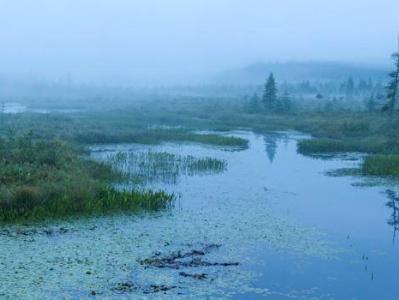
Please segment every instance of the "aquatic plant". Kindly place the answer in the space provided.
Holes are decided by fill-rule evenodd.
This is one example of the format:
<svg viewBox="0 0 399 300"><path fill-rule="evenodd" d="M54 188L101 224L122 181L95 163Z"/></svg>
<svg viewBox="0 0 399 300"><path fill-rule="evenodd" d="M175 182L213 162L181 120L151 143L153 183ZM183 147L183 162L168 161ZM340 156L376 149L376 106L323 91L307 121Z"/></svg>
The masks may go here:
<svg viewBox="0 0 399 300"><path fill-rule="evenodd" d="M363 174L369 175L382 176L386 176L399 177L399 155L395 154L390 155L372 155L365 158L362 166L362 170Z"/></svg>
<svg viewBox="0 0 399 300"><path fill-rule="evenodd" d="M157 129L135 130L114 130L106 129L101 131L95 130L90 130L83 132L76 133L75 139L80 143L94 144L97 143L125 143L127 142L145 144L155 144L166 141L185 142L192 142L218 146L239 147L244 149L248 147L248 141L239 137L226 136L217 134L208 134L196 133L188 130L180 129Z"/></svg>
<svg viewBox="0 0 399 300"><path fill-rule="evenodd" d="M394 151L399 146L398 144L394 145L385 139L381 138L369 138L367 139L355 139L357 140L349 139L314 139L302 140L298 142L298 152L305 155L312 154L334 153L351 152L374 153L382 153L390 151Z"/></svg>
<svg viewBox="0 0 399 300"><path fill-rule="evenodd" d="M189 176L205 174L212 174L224 172L228 166L226 161L209 157L199 158L189 155L179 155L166 152L160 152L148 151L146 152L118 152L109 154L105 157L100 158L103 163L108 163L116 170L121 173L127 178L136 183L145 182L159 181L172 184L176 183L179 177L184 175Z"/></svg>

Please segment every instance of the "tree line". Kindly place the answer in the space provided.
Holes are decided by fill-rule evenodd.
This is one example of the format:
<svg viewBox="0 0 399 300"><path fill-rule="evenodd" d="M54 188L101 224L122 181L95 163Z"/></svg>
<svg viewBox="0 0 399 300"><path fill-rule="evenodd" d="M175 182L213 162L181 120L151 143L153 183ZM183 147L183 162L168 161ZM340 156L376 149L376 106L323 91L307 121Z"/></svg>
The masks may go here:
<svg viewBox="0 0 399 300"><path fill-rule="evenodd" d="M398 48L396 52L391 55L394 63L394 67L393 71L389 73L389 81L385 88L378 82L375 86L371 80L367 81L361 79L357 85L350 76L347 81L341 84L339 91L343 94L332 97L325 97L324 93L314 87L308 82L303 82L297 87L297 92L305 90L311 93L315 93L315 99L320 100L325 99L325 110L334 110L334 106L338 107L343 104L344 99L353 100L353 97L360 93L357 98L368 95L363 102L363 109L369 112L376 112L380 111L387 112L390 116L398 109L399 87L399 37L398 40ZM270 73L264 85L261 97L255 93L249 100L247 110L250 113L257 113L261 112L268 113L288 113L293 111L294 100L289 91L294 91L291 85L286 83L280 86L283 92L279 93L277 84L273 73ZM325 86L327 95L332 86Z"/></svg>

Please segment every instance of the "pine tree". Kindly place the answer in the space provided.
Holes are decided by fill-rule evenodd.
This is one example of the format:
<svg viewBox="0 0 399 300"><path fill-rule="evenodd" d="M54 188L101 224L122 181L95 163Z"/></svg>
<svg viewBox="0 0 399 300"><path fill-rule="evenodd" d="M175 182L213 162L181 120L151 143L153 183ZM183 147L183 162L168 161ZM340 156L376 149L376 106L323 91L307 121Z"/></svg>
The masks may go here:
<svg viewBox="0 0 399 300"><path fill-rule="evenodd" d="M263 97L263 102L266 110L269 111L274 111L277 105L277 92L276 81L275 81L273 73L270 73L270 74L265 85L265 87Z"/></svg>
<svg viewBox="0 0 399 300"><path fill-rule="evenodd" d="M386 99L387 97L387 102L383 107L383 111L388 111L391 115L395 110L398 99L399 93L398 88L399 90L399 36L398 39L398 52L393 53L392 56L394 63L395 70L390 73L389 76L391 78L388 84L387 88L387 92Z"/></svg>

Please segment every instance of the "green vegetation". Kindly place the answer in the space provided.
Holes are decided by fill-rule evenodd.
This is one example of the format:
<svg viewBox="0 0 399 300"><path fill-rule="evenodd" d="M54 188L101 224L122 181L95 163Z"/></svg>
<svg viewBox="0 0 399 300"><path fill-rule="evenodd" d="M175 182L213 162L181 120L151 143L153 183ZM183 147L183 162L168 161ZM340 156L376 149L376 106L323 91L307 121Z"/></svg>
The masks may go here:
<svg viewBox="0 0 399 300"><path fill-rule="evenodd" d="M127 142L145 144L154 144L166 141L183 142L193 142L219 146L236 146L242 148L246 148L248 145L248 141L244 139L236 137L230 137L213 134L200 134L181 129L150 129L148 130L133 130L127 131L123 130L112 132L106 131L91 131L80 133L74 137L79 143L95 144L96 143L125 143Z"/></svg>
<svg viewBox="0 0 399 300"><path fill-rule="evenodd" d="M392 58L394 62L394 68L395 68L389 75L390 79L388 83L387 90L388 90L387 95L387 103L384 105L383 110L388 112L392 115L395 112L398 100L399 92L399 38L398 41L398 52L396 52L392 54Z"/></svg>
<svg viewBox="0 0 399 300"><path fill-rule="evenodd" d="M278 103L277 105L278 100L277 95L277 88L275 79L273 73L271 73L268 78L266 83L263 95L263 101L266 111L267 111L271 112L276 110Z"/></svg>
<svg viewBox="0 0 399 300"><path fill-rule="evenodd" d="M0 141L0 220L7 221L63 216L77 214L103 213L116 210L156 209L169 206L173 197L166 194L140 191L118 191L110 187L124 176L123 167L118 168L88 160L86 146L92 144L127 143L154 144L164 142L191 142L211 145L233 150L248 148L248 141L241 138L201 132L246 129L261 133L279 130L295 130L311 134L313 138L298 142L298 151L304 155L344 152L359 152L372 155L365 158L361 170L362 174L398 177L399 133L399 116L397 112L399 53L394 53L395 69L390 75L387 94L380 81L348 78L344 81L284 83L279 85L272 73L264 86L248 87L203 87L199 89L183 88L183 91L197 96L181 96L173 89L158 93L111 90L101 90L105 99L98 99L96 90L91 91L95 96L89 97L90 89L84 96L84 104L78 90L74 96L48 105L67 110L78 106L83 109L66 113L38 113L6 114L3 106L1 112ZM226 163L209 158L182 157L169 154L148 154L142 157L136 152L123 163L132 166L132 161L137 169L135 175L139 181L151 180L168 173L175 175L202 172L222 172ZM37 108L46 101L21 97L17 101ZM380 111L389 111L389 117ZM263 93L262 99L257 95Z"/></svg>
<svg viewBox="0 0 399 300"><path fill-rule="evenodd" d="M117 108L104 111L100 109L87 112L43 115L37 114L5 115L2 136L17 135L29 128L34 128L32 139L39 141L49 141L60 140L76 149L84 150L85 145L108 143L139 143L152 144L169 141L176 142L193 142L225 147L229 149L242 149L248 146L248 141L240 138L199 132L209 130L225 130L246 129L261 133L279 130L295 130L311 134L314 139L301 141L297 150L303 154L316 154L340 152L359 152L373 154L399 154L399 132L395 129L399 127L399 117L396 113L389 117L380 112L372 112L348 109L344 104L336 103L332 111L319 111L311 104L306 107L293 100L291 113L268 113L262 110L247 112L247 101L229 103L228 99L194 99L166 100L160 104L155 104L150 100L145 104L118 103L125 109Z"/></svg>
<svg viewBox="0 0 399 300"><path fill-rule="evenodd" d="M399 144L395 141L391 141L383 137L382 138L374 137L369 137L362 139L323 139L325 138L307 140L303 140L298 143L298 152L305 155L309 154L336 153L348 152L371 153L388 153L394 152L399 150Z"/></svg>
<svg viewBox="0 0 399 300"><path fill-rule="evenodd" d="M95 158L100 161L104 161L110 163L115 170L122 173L134 183L144 183L158 181L173 184L177 182L180 176L185 175L189 176L214 173L220 173L226 170L228 162L209 157L201 158L197 158L190 155L180 155L164 152L116 152L105 157L100 156Z"/></svg>
<svg viewBox="0 0 399 300"><path fill-rule="evenodd" d="M110 186L110 181L120 179L121 175L115 172L107 165L82 158L79 153L69 145L59 140L46 141L42 140L34 140L32 132L18 137L10 136L0 139L0 151L1 155L0 166L0 221L10 222L15 221L36 220L46 218L62 217L71 215L82 214L104 213L119 210L127 211L145 209L151 210L165 208L171 204L173 197L162 192L118 191Z"/></svg>
<svg viewBox="0 0 399 300"><path fill-rule="evenodd" d="M267 80L264 88L262 100L265 112L268 113L289 113L291 110L291 99L290 95L288 91L285 86L284 92L279 98L277 84L273 73L271 73ZM250 100L248 107L248 111L253 113L260 110L260 106L258 103L258 99L256 93Z"/></svg>
<svg viewBox="0 0 399 300"><path fill-rule="evenodd" d="M366 157L362 166L362 171L364 175L384 176L399 177L399 154L395 154L393 155L374 155Z"/></svg>

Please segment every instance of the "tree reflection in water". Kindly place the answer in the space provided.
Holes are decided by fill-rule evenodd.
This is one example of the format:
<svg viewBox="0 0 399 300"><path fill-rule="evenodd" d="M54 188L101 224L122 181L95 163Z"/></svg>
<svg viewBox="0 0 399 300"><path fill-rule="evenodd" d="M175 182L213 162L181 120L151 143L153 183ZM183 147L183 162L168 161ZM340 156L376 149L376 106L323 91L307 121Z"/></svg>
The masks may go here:
<svg viewBox="0 0 399 300"><path fill-rule="evenodd" d="M388 224L392 226L393 226L394 230L393 236L393 240L395 243L397 231L399 231L399 194L392 190L388 189L386 192L387 196L389 200L386 204L386 206L393 210L392 211L390 219L388 220Z"/></svg>
<svg viewBox="0 0 399 300"><path fill-rule="evenodd" d="M264 137L265 147L266 153L270 163L273 163L277 150L278 146L277 143L280 137L274 134L271 134Z"/></svg>

